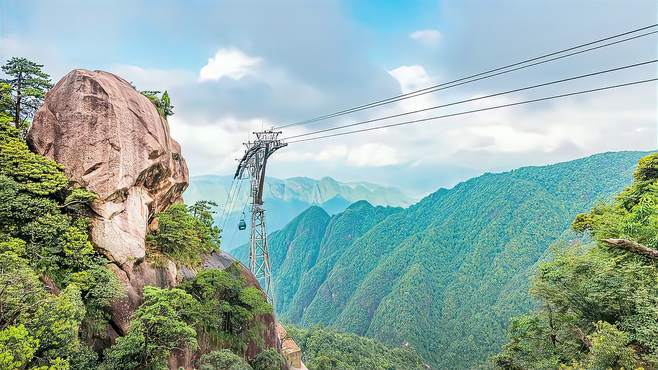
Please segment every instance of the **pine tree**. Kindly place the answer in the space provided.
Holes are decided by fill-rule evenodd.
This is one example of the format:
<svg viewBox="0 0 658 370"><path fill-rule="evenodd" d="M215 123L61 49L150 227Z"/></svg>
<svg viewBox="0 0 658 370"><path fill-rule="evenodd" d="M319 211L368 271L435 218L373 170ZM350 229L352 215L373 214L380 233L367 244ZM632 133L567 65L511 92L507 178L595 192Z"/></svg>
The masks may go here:
<svg viewBox="0 0 658 370"><path fill-rule="evenodd" d="M42 70L43 65L31 61L25 58L11 57L6 64L1 67L3 72L9 77L3 81L11 86L11 93L14 122L15 127L24 131L28 119L32 118L34 114L43 102L46 91L52 87L50 80L50 76Z"/></svg>

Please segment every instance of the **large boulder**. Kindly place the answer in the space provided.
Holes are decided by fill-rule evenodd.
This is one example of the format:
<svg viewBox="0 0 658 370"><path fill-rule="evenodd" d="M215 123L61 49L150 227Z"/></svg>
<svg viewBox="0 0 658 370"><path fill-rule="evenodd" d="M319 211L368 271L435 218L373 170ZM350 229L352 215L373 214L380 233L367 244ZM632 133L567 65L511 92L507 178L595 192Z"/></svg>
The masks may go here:
<svg viewBox="0 0 658 370"><path fill-rule="evenodd" d="M184 279L194 277L197 270L178 265L172 261L163 261L155 265L146 258L145 238L149 228L156 228L155 215L174 203L182 201L182 195L188 184L188 170L178 143L171 138L167 121L159 115L153 104L127 81L113 74L101 71L73 70L63 78L48 92L44 103L35 116L27 139L31 148L63 165L69 179L98 194L99 198L92 206L91 238L94 246L108 258L110 267L124 286L126 295L113 304L110 323L106 334L94 341L97 352L111 345L115 338L127 332L133 313L143 301L144 286L175 287ZM278 347L274 316L270 314L256 318L264 336L248 342L247 357L253 357L264 348ZM203 268L216 268L225 269L238 262L226 253L214 253L204 257ZM198 352L183 351L173 355L169 362L171 368L191 368L192 361L199 356ZM257 280L244 266L240 265L241 274L249 285L259 287Z"/></svg>
<svg viewBox="0 0 658 370"><path fill-rule="evenodd" d="M99 195L99 200L92 205L95 215L92 219L92 241L110 261L120 266L142 260L145 256L145 238L148 225L154 214L161 211L174 202L181 201L181 197L188 184L188 170L178 143L171 138L167 121L159 115L154 105L127 81L109 72L77 69L70 72L55 85L46 96L44 104L36 113L28 137L28 141L32 149L62 164L69 179L76 182Z"/></svg>

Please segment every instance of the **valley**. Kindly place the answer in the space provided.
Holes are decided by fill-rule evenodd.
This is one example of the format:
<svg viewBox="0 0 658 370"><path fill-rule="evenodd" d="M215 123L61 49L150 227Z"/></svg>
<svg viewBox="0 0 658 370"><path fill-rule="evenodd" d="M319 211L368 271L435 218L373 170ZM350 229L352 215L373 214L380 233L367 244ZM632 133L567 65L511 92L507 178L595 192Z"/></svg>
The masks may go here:
<svg viewBox="0 0 658 370"><path fill-rule="evenodd" d="M529 282L538 263L551 258L551 247L564 248L580 238L569 227L575 216L600 202L610 199L630 183L632 171L644 152L610 152L554 165L522 168L504 173L486 174L464 182L451 189L441 189L408 208L374 206L365 201L354 202L343 212L332 216L318 206L309 208L282 229L270 235L270 249L276 296L276 311L282 321L308 326L323 324L342 330L372 337L394 346L408 343L436 368L474 368L483 366L505 341L507 324L511 318L532 308L533 304L528 294ZM249 254L245 245L231 252L245 264Z"/></svg>

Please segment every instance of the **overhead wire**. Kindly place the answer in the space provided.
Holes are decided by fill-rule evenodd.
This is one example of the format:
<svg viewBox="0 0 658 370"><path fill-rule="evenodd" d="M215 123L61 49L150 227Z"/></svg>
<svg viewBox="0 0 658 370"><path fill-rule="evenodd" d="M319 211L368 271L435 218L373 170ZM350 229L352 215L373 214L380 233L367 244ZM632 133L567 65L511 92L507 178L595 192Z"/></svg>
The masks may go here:
<svg viewBox="0 0 658 370"><path fill-rule="evenodd" d="M236 181L235 177L231 183L231 184L227 193L227 195L221 214L221 218L222 226L225 222L225 218L226 218L228 204L230 201Z"/></svg>
<svg viewBox="0 0 658 370"><path fill-rule="evenodd" d="M316 122L348 114L407 99L437 91L454 87L511 72L579 54L644 37L657 33L658 31L654 31L593 47L546 60L530 64L526 66L521 65L592 45L653 28L658 26L658 23L647 26L600 39L571 47L503 66L495 68L447 82L388 98L361 105L351 108L301 121L295 122L273 127L273 129L279 129ZM505 70L517 66L522 66L509 70Z"/></svg>
<svg viewBox="0 0 658 370"><path fill-rule="evenodd" d="M225 229L226 224L228 220L230 213L232 210L236 200L240 195L241 190L242 188L242 184L244 179L240 178L241 179L238 179L237 191L235 192L230 204L229 209L222 225L222 229Z"/></svg>
<svg viewBox="0 0 658 370"><path fill-rule="evenodd" d="M449 103L391 115L371 119L314 131L290 136L283 139L285 140L314 135L325 132L328 132L375 122L404 116L452 106L510 94L518 92L530 90L584 78L610 73L651 64L658 62L658 59L651 60L594 72L542 83L483 96L461 100Z"/></svg>
<svg viewBox="0 0 658 370"><path fill-rule="evenodd" d="M540 98L505 104L489 107L449 114L413 120L384 125L325 135L316 137L304 138L297 140L288 141L289 144L316 140L376 130L430 121L446 118L476 113L481 112L533 103L572 96L608 90L642 84L657 81L658 78L648 79L590 89L556 95Z"/></svg>

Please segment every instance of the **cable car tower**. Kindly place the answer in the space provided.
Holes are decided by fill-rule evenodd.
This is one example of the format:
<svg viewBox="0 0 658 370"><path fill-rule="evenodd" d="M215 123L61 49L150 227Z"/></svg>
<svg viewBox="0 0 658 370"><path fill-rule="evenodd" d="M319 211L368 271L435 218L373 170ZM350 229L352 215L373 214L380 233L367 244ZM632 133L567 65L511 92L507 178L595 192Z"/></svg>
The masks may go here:
<svg viewBox="0 0 658 370"><path fill-rule="evenodd" d="M250 178L251 214L250 246L249 259L249 268L258 280L265 292L270 303L274 302L274 288L272 283L267 234L265 212L263 204L263 190L265 178L267 160L275 151L288 145L278 138L281 131L264 130L266 131L254 132L256 140L245 143L246 149L244 155L241 159L233 179ZM242 219L239 227L242 228Z"/></svg>

